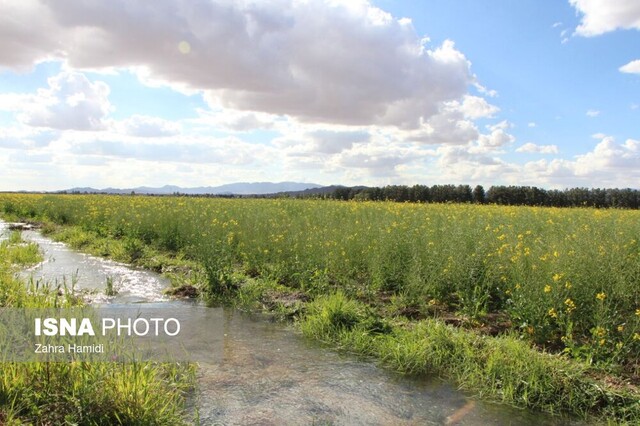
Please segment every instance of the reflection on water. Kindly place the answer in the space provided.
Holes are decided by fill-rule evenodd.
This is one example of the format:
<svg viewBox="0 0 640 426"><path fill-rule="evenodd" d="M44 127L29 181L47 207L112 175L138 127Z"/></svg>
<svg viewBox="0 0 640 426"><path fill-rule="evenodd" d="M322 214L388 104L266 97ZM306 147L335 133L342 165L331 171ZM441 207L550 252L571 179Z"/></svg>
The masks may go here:
<svg viewBox="0 0 640 426"><path fill-rule="evenodd" d="M450 385L434 379L413 379L382 370L370 362L338 354L307 341L291 328L269 322L258 316L253 316L227 309L224 313L224 332L223 363L211 365L199 364L199 389L192 404L198 405L201 424L243 425L248 424L272 425L289 424L401 425L437 425L450 424L473 425L566 425L568 421L499 405L488 404L471 400Z"/></svg>
<svg viewBox="0 0 640 426"><path fill-rule="evenodd" d="M23 275L27 278L31 277L35 280L41 279L54 283L71 285L71 281L75 282L76 289L83 289L95 291L91 298L94 303L129 303L159 301L164 299L162 290L169 285L169 281L158 274L149 271L134 269L124 264L73 251L68 248L63 243L55 242L34 231L23 231L23 239L37 243L43 252L44 261L40 264L26 270ZM108 279L112 280L114 289L118 292L116 296L108 296L104 294Z"/></svg>
<svg viewBox="0 0 640 426"><path fill-rule="evenodd" d="M222 315L203 315L201 309L192 309L193 302L164 301L173 307L181 303L195 315L202 315L201 322L212 322L207 330L223 330L222 347L222 362L199 363L197 389L189 399L189 410L202 425L222 424L227 425L337 424L344 425L557 425L578 424L567 420L470 399L450 385L435 379L418 379L403 377L381 369L368 361L338 354L306 340L291 326L270 322L260 315L249 315L232 309L210 308L221 311ZM93 301L118 303L147 302L162 300L162 289L168 285L168 281L154 273L133 269L121 264L71 251L63 244L53 242L36 232L26 231L22 236L39 244L44 252L46 261L26 273L52 282L77 273L77 288L104 290L107 277L113 278L120 295L109 299L102 292Z"/></svg>
<svg viewBox="0 0 640 426"><path fill-rule="evenodd" d="M0 242L7 239L9 234L8 225L8 224L2 221L0 221Z"/></svg>

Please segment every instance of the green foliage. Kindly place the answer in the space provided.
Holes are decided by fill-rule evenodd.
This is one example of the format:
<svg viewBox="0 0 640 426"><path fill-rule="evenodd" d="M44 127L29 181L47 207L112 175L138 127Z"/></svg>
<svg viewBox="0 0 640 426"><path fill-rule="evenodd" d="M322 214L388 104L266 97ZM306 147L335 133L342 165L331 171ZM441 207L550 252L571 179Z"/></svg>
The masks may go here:
<svg viewBox="0 0 640 426"><path fill-rule="evenodd" d="M189 262L207 279L198 279L203 294L211 301L236 298L247 306L262 306L303 315L307 334L365 353L373 353L404 371L423 372L439 369L455 355L463 363L483 366L449 374L463 383L480 383L484 376L516 375L520 364L510 370L501 362L515 352L519 357L530 356L530 346L611 372L636 377L640 338L640 211L625 210L569 209L480 205L480 188L475 193L476 204L425 204L307 200L218 199L167 197L69 196L1 194L0 205L9 214L71 224L54 235L84 249L100 245L111 257L161 270L173 267L172 261ZM427 344L411 333L423 326L411 326L389 333L389 321L399 318L420 319L434 317L454 318L461 324L482 327L498 315L507 319L497 332L515 337L498 339L507 349L495 349L487 342L453 334L430 323L440 334L429 333ZM545 407L549 400L535 394L534 387L544 379L520 378L511 384L493 388L491 394L502 393L526 405ZM388 189L410 201L421 195L440 202L451 192L467 203L474 198L469 187L442 186ZM271 302L268 293L278 286L277 294L301 293L316 300L308 305ZM535 204L540 194L532 189L518 193ZM361 199L376 199L383 194L370 190ZM541 365L551 368L565 368L562 362ZM580 384L575 392L591 392L590 387ZM560 375L557 383L574 383ZM585 194L570 192L576 200ZM487 367L488 354L495 358ZM498 190L485 196L498 197ZM580 410L581 406L562 403ZM377 350L388 346L388 353Z"/></svg>
<svg viewBox="0 0 640 426"><path fill-rule="evenodd" d="M118 294L118 292L114 286L113 279L110 275L106 280L105 289L105 295L108 296L114 296Z"/></svg>
<svg viewBox="0 0 640 426"><path fill-rule="evenodd" d="M0 424L14 425L27 424L49 425L68 424L109 425L172 425L185 424L183 410L186 392L192 387L195 379L193 366L167 363L104 363L72 362L63 363L11 362L0 362ZM73 292L73 279L68 286L66 281L55 285L33 280L26 284L16 278L14 274L18 269L41 261L42 257L36 244L23 244L19 233L13 233L9 239L0 243L0 307L31 308L74 306L82 302ZM75 241L82 241L81 232L69 231L68 236Z"/></svg>
<svg viewBox="0 0 640 426"><path fill-rule="evenodd" d="M305 320L302 324L302 328L305 333L321 339L327 336L331 336L341 331L351 329L363 321L366 317L366 307L361 304L347 298L341 291L334 294L326 296L320 296L308 305L308 314Z"/></svg>

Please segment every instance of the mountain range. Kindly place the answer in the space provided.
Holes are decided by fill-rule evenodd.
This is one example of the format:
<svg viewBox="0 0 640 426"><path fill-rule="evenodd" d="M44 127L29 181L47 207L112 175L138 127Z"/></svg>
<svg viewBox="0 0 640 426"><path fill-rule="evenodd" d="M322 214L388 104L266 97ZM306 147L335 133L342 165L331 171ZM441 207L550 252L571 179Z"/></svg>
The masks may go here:
<svg viewBox="0 0 640 426"><path fill-rule="evenodd" d="M88 187L76 187L59 192L74 193L98 193L121 194L129 194L133 192L137 194L146 194L163 195L181 193L179 194L196 195L206 194L219 195L257 195L272 194L284 192L296 192L321 188L324 186L311 183L289 182L281 182L277 183L269 182L237 182L218 186L196 187L187 188L173 185L167 185L160 187L148 187L144 186L124 189L118 188L109 188L99 189Z"/></svg>

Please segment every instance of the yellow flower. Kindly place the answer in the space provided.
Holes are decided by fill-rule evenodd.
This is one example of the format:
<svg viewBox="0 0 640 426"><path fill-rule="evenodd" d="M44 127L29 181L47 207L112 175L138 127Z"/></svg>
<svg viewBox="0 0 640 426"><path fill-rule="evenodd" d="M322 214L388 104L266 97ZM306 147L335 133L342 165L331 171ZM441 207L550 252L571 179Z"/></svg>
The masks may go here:
<svg viewBox="0 0 640 426"><path fill-rule="evenodd" d="M552 289L550 285L546 285L544 288L544 292L547 293L551 292Z"/></svg>
<svg viewBox="0 0 640 426"><path fill-rule="evenodd" d="M638 333L634 333L633 339L636 340L640 340L640 334Z"/></svg>
<svg viewBox="0 0 640 426"><path fill-rule="evenodd" d="M596 327L594 331L593 331L595 335L599 337L603 337L606 335L606 331L603 327L599 326L597 327Z"/></svg>
<svg viewBox="0 0 640 426"><path fill-rule="evenodd" d="M636 309L635 315L638 316L640 316L640 309Z"/></svg>
<svg viewBox="0 0 640 426"><path fill-rule="evenodd" d="M571 289L572 287L572 285L568 280L565 284L565 288L567 289Z"/></svg>
<svg viewBox="0 0 640 426"><path fill-rule="evenodd" d="M606 294L603 292L596 294L596 299L601 300L599 301L604 301L606 298Z"/></svg>
<svg viewBox="0 0 640 426"><path fill-rule="evenodd" d="M557 274L554 274L552 278L554 282L557 282L562 278L563 274L555 273Z"/></svg>
<svg viewBox="0 0 640 426"><path fill-rule="evenodd" d="M619 332L623 332L624 330L624 325L622 324L623 325L619 325L617 328L617 329Z"/></svg>
<svg viewBox="0 0 640 426"><path fill-rule="evenodd" d="M567 298L564 303L566 306L566 311L569 313L571 313L576 307L575 303L569 298Z"/></svg>
<svg viewBox="0 0 640 426"><path fill-rule="evenodd" d="M557 313L554 308L550 308L552 309L549 309L548 314L550 316L553 318L557 318Z"/></svg>

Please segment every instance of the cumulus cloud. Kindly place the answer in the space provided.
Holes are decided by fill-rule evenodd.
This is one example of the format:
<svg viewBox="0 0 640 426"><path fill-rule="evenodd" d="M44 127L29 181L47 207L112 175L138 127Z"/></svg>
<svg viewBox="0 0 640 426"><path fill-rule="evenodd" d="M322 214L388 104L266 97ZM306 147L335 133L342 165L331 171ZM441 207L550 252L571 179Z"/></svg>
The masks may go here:
<svg viewBox="0 0 640 426"><path fill-rule="evenodd" d="M272 145L288 157L298 160L310 161L314 158L317 166L321 166L337 154L352 149L355 145L368 144L371 140L371 136L366 129L354 130L338 126L334 126L326 129L303 126L296 126L289 129L283 129L284 133L283 136L276 138L272 141ZM390 150L394 148L389 147Z"/></svg>
<svg viewBox="0 0 640 426"><path fill-rule="evenodd" d="M10 67L22 71L30 69L35 62L44 60L50 57L63 55L63 40L58 37L60 31L50 11L37 0L23 0L19 1L0 1L0 67Z"/></svg>
<svg viewBox="0 0 640 426"><path fill-rule="evenodd" d="M393 136L400 140L413 141L433 145L464 145L476 140L481 136L473 120L492 117L500 110L496 106L489 104L485 99L470 95L466 95L460 100L444 102L439 112L428 119L423 121L419 129L395 132Z"/></svg>
<svg viewBox="0 0 640 426"><path fill-rule="evenodd" d="M599 116L601 112L599 110L595 110L591 109L586 112L586 114L587 116L593 118Z"/></svg>
<svg viewBox="0 0 640 426"><path fill-rule="evenodd" d="M175 0L151 3L114 0L107 3L69 0L41 1L28 0L22 7L4 1L0 5L1 26L0 63L5 66L18 67L52 57L62 58L75 68L134 67L147 70L152 78L208 92L207 97L231 108L290 115L304 121L352 124L378 124L414 128L438 112L442 103L460 98L474 81L468 62L450 40L431 48L417 35L409 19L397 19L364 1L353 2L329 0L280 0L269 2L257 2L221 0L194 3ZM46 36L32 36L24 28L34 28L31 19L38 19L38 28L46 28Z"/></svg>
<svg viewBox="0 0 640 426"><path fill-rule="evenodd" d="M467 95L463 97L462 102L453 101L449 104L451 109L459 109L465 117L473 120L481 118L492 118L499 110L499 108L490 104L483 98L475 96Z"/></svg>
<svg viewBox="0 0 640 426"><path fill-rule="evenodd" d="M38 127L44 127L62 130L97 130L105 127L104 120L111 108L108 98L110 90L107 84L103 82L92 82L82 73L66 71L48 79L48 89L39 89L36 95L22 97L21 106L22 112L18 115L19 120L31 126Z"/></svg>
<svg viewBox="0 0 640 426"><path fill-rule="evenodd" d="M70 140L70 153L81 156L92 156L169 163L208 164L247 165L257 163L265 154L266 148L260 147L232 138L214 139L190 138L168 141L162 140L144 141L129 139L120 139L108 140L104 134L101 139L79 140Z"/></svg>
<svg viewBox="0 0 640 426"><path fill-rule="evenodd" d="M472 150L459 147L445 146L447 147L442 147L437 150L438 157L438 163L442 168L444 170L451 167L456 167L463 164L490 165L496 165L500 163L499 160L486 154L474 152Z"/></svg>
<svg viewBox="0 0 640 426"><path fill-rule="evenodd" d="M558 154L559 152L557 145L539 145L532 143L526 143L515 150L517 151L515 152L526 153L553 154Z"/></svg>
<svg viewBox="0 0 640 426"><path fill-rule="evenodd" d="M196 125L226 130L234 132L249 132L255 130L263 130L273 128L275 122L282 119L279 117L271 114L249 111L245 111L223 108L219 106L213 106L211 111L198 110L199 118L188 121Z"/></svg>
<svg viewBox="0 0 640 426"><path fill-rule="evenodd" d="M619 70L620 71L624 73L639 74L640 74L640 60L634 60L620 67Z"/></svg>
<svg viewBox="0 0 640 426"><path fill-rule="evenodd" d="M569 0L570 3L582 16L580 24L576 29L576 34L587 37L600 35L618 29L640 29L640 3L636 0Z"/></svg>
<svg viewBox="0 0 640 426"><path fill-rule="evenodd" d="M622 144L617 144L613 138L606 136L596 145L592 151L576 156L573 160L559 159L554 159L550 161L542 160L525 164L522 171L541 182L546 182L556 186L593 186L597 181L597 186L612 187L619 187L624 186L637 187L640 176L640 170L636 167L640 162L640 141L629 139Z"/></svg>
<svg viewBox="0 0 640 426"><path fill-rule="evenodd" d="M325 130L320 130L309 133L309 135L312 139L313 143L311 148L314 152L326 154L334 154L352 148L355 143L361 143L369 141L370 136L367 132L357 131L353 131L341 132Z"/></svg>
<svg viewBox="0 0 640 426"><path fill-rule="evenodd" d="M597 144L593 151L576 157L575 168L577 174L586 174L596 171L605 171L617 173L632 173L635 177L640 177L640 171L637 166L640 164L640 141L629 139L623 144L616 143L613 137L605 137L601 142Z"/></svg>
<svg viewBox="0 0 640 426"><path fill-rule="evenodd" d="M155 117L144 116L140 115L134 115L115 126L123 133L131 136L146 137L164 137L177 135L180 131L180 126L176 123Z"/></svg>
<svg viewBox="0 0 640 426"><path fill-rule="evenodd" d="M504 120L496 124L487 126L490 133L480 135L475 148L474 146L476 152L485 152L492 151L514 142L515 141L515 137L507 132L507 129L513 126L505 120Z"/></svg>
<svg viewBox="0 0 640 426"><path fill-rule="evenodd" d="M610 137L605 136L592 150L569 159L557 158L530 161L523 164L511 163L487 153L478 153L461 146L446 146L437 148L435 167L431 178L444 182L459 182L463 183L476 182L491 184L498 182L519 185L533 185L551 188L582 187L637 187L640 179L640 169L636 168L640 161L640 140L629 139L620 144ZM540 147L524 149L545 151ZM554 149L547 149L553 154Z"/></svg>
<svg viewBox="0 0 640 426"><path fill-rule="evenodd" d="M370 175L378 178L396 176L398 167L416 160L422 156L418 151L410 147L394 146L389 146L383 143L374 143L372 144L357 144L353 148L344 151L337 155L332 161L339 167L349 169L359 169L364 170Z"/></svg>

